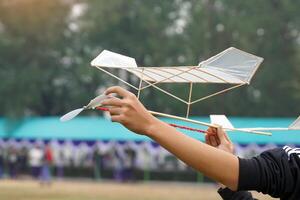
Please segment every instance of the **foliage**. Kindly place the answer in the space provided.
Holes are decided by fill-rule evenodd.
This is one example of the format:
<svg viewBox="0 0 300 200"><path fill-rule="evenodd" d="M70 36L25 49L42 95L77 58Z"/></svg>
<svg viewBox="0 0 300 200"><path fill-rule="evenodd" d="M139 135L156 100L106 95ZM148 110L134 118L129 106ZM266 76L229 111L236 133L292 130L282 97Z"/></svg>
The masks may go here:
<svg viewBox="0 0 300 200"><path fill-rule="evenodd" d="M33 115L59 115L73 108L86 104L88 100L106 87L118 83L89 66L89 61L102 50L107 49L135 57L140 66L181 65L193 65L231 46L247 51L265 58L264 62L250 86L245 87L194 105L192 115L206 115L212 113L224 113L229 115L252 116L294 116L299 114L300 86L299 50L300 44L300 15L298 10L300 2L288 0L284 1L270 0L262 1L256 0L252 1L188 0L165 1L153 0L149 1L133 0L53 0L49 1L31 0L0 0L0 102L0 115L18 117ZM144 103L152 109L184 115L184 106L179 102L170 99L154 89L148 89L143 98ZM197 88L194 97L216 90L216 86ZM179 85L164 86L169 90L178 91L178 95L185 95L185 86Z"/></svg>

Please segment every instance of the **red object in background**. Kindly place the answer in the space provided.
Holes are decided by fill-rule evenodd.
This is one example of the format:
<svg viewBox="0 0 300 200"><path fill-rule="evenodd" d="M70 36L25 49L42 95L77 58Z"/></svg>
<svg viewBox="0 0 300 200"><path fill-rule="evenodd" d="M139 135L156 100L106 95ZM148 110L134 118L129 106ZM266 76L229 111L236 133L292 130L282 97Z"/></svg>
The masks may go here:
<svg viewBox="0 0 300 200"><path fill-rule="evenodd" d="M192 131L202 133L206 133L206 131L199 129L189 127L185 126L183 126L175 124L170 123L169 125L174 127L176 128ZM109 111L109 109L104 107L96 107L97 110L104 111Z"/></svg>
<svg viewBox="0 0 300 200"><path fill-rule="evenodd" d="M52 163L53 159L52 151L51 151L50 147L46 147L45 150L45 159L48 163Z"/></svg>

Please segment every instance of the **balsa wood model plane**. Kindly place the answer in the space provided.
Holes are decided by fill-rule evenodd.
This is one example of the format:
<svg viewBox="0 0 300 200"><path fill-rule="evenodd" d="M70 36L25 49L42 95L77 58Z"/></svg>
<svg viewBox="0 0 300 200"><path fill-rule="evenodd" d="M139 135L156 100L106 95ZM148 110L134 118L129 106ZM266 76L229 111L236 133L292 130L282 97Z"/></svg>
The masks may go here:
<svg viewBox="0 0 300 200"><path fill-rule="evenodd" d="M287 128L235 128L224 115L211 115L211 123L207 123L195 120L189 118L191 105L212 97L229 91L245 85L249 85L252 78L263 60L263 58L256 56L235 48L231 47L218 54L194 66L150 67L138 67L135 59L124 55L105 50L100 53L91 63L92 66L113 77L137 91L137 97L139 98L142 91L147 88L152 87L181 102L186 105L186 112L185 117L182 117L154 111L148 111L154 115L171 118L205 126L217 127L215 124L221 125L224 129L232 131L239 131L267 135L271 135L271 133L265 131L288 130L300 130L300 117L292 124ZM194 84L225 84L230 86L219 91L197 99L192 99L193 87ZM189 92L186 100L175 95L158 86L164 83L187 83ZM89 109L93 109L101 106L101 101L108 97L102 94L91 101L88 105L76 110L72 111L61 118L62 121L66 121L74 117L84 110ZM126 78L122 78L114 73L115 69L126 71L139 78L139 86L135 86L126 80Z"/></svg>

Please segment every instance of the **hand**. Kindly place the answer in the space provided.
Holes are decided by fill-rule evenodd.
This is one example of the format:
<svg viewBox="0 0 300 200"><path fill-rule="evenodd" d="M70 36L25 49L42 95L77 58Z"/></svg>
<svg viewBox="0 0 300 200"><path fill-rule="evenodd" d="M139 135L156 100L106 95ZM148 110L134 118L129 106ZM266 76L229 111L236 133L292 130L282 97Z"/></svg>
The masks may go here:
<svg viewBox="0 0 300 200"><path fill-rule="evenodd" d="M103 101L102 104L104 106L108 106L109 110L108 111L111 116L111 120L114 122L118 122L120 123L130 130L136 133L146 135L150 130L152 126L155 126L155 124L158 120L148 112L146 108L142 104L136 97L134 94L118 86L114 86L109 88L105 91L106 96L107 95L115 93L122 98L112 97Z"/></svg>
<svg viewBox="0 0 300 200"><path fill-rule="evenodd" d="M234 154L234 146L224 130L220 127L217 128L209 127L205 136L205 140L206 144L210 145L224 151Z"/></svg>
<svg viewBox="0 0 300 200"><path fill-rule="evenodd" d="M219 149L225 151L229 153L234 154L234 146L224 130L220 126L217 128L209 127L205 136L205 140L206 144L210 145ZM224 189L226 186L220 183L219 182L220 187Z"/></svg>

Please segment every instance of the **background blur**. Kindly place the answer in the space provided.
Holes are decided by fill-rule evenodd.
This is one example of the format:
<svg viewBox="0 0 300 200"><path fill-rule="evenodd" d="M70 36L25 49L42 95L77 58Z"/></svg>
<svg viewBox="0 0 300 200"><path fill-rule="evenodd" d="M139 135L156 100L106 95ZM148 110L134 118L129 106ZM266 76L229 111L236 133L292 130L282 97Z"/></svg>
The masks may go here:
<svg viewBox="0 0 300 200"><path fill-rule="evenodd" d="M87 177L98 180L113 179L119 182L137 180L180 180L196 182L208 181L203 177L183 164L155 143L146 138L134 135L119 125L108 122L101 117L101 113L89 112L69 123L61 124L57 117L73 109L80 107L108 87L120 83L90 66L89 62L105 48L135 58L139 66L194 65L232 46L259 56L265 59L250 85L207 100L192 106L192 115L202 120L209 120L205 117L212 113L229 115L236 126L288 126L300 112L300 26L299 1L259 0L246 1L232 0L228 1L214 0L168 0L164 1L156 0L147 1L133 0L0 0L0 177L17 178L31 176L39 179L42 173L46 183L54 177ZM272 138L239 133L230 135L237 146L237 153L242 156L250 156L267 148L289 144L293 146L300 145L300 139L294 131L287 133L275 133ZM185 106L154 89L148 89L142 96L143 103L150 109L180 115L184 114ZM219 86L212 86L194 89L194 96L200 96L217 90ZM181 84L175 85L169 84L164 87L179 94L186 92L187 85ZM0 187L15 187L14 183L5 184ZM186 133L196 138L204 139L194 133ZM5 194L11 199L13 192Z"/></svg>
<svg viewBox="0 0 300 200"><path fill-rule="evenodd" d="M300 84L300 70L299 66L300 54L300 41L299 36L300 16L298 10L300 2L271 0L263 1L244 1L232 0L227 2L219 1L189 1L179 0L173 1L103 0L53 0L49 1L27 0L1 0L0 7L0 61L1 69L0 74L1 84L0 88L1 100L0 115L9 116L39 116L60 115L79 105L85 105L88 100L95 95L96 90L116 83L112 80L98 71L89 67L90 61L104 49L110 50L134 57L140 66L191 65L208 58L231 46L236 47L264 58L265 60L249 87L237 90L194 106L193 111L198 115L205 115L215 112L224 112L229 115L248 116L294 116L299 114ZM164 111L168 108L174 112L178 107L177 102L165 105L164 95L155 91L150 91L148 95L154 98L145 98L145 102L154 106L158 110Z"/></svg>

